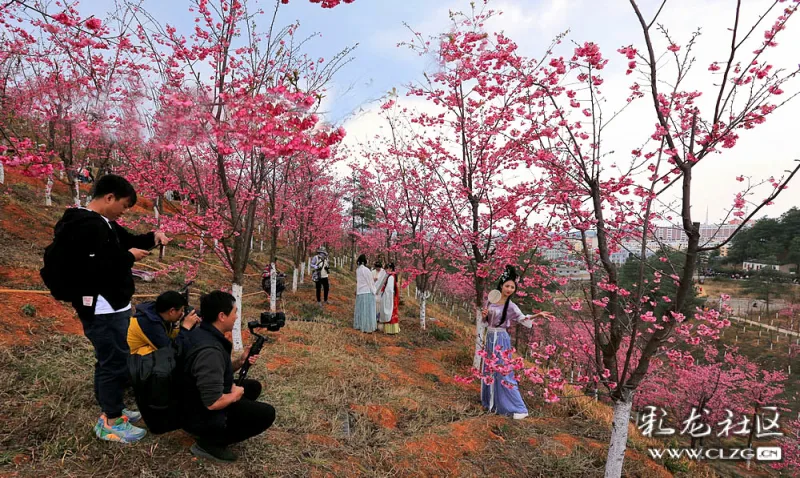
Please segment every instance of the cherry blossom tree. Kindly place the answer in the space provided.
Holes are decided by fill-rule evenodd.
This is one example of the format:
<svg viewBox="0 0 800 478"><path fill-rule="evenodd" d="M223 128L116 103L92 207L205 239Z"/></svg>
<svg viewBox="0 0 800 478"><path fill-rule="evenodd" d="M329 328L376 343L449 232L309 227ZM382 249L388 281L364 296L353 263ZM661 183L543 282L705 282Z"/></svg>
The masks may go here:
<svg viewBox="0 0 800 478"><path fill-rule="evenodd" d="M518 140L520 132L517 115L525 103L526 86L517 73L528 62L515 54L516 44L502 34L489 35L482 27L492 12L479 12L474 9L470 14L453 13L451 31L429 42L418 32L407 45L421 54L435 53L439 70L425 75L425 81L409 87L408 96L422 98L436 108L437 112L416 111L411 113L411 121L426 132L414 154L430 174L433 191L425 192L431 204L430 220L444 237L450 263L470 276L474 287L472 300L476 325L475 364L479 362L485 330L481 312L488 283L509 263L513 263L522 252L532 249L546 237L545 229L533 224L532 218L544 200L544 187L541 177L515 182L509 173L529 165L529 156Z"/></svg>
<svg viewBox="0 0 800 478"><path fill-rule="evenodd" d="M147 67L139 62L137 50L130 41L128 26L132 18L128 9L121 9L113 21L106 22L95 16L81 17L77 1L56 4L59 11L50 11L48 2L34 1L29 2L8 2L0 8L0 19L5 48L0 59L3 71L2 92L3 113L0 123L4 163L21 167L24 175L48 178L45 203L49 206L54 170L66 174L66 181L73 192L73 204L79 205L78 171L93 165L108 165L118 150L117 133L123 128L123 111L139 97L138 86L141 73Z"/></svg>
<svg viewBox="0 0 800 478"><path fill-rule="evenodd" d="M784 470L794 477L800 476L800 418L787 422L783 428L785 431L785 436L779 441L782 449L782 461L771 465L773 469Z"/></svg>
<svg viewBox="0 0 800 478"><path fill-rule="evenodd" d="M405 279L414 280L420 307L420 328L426 329L426 306L432 290L445 275L445 259L449 245L440 228L441 222L433 219L434 203L430 200L439 184L432 170L421 161L420 154L425 138L418 130L419 126L414 124L408 108L399 106L396 92L392 92L381 106L379 114L387 133L363 145L361 155L365 161L365 167L358 168L360 176L366 184L365 196L376 209L376 221L372 227L381 231L383 240L379 247L387 258L401 264Z"/></svg>
<svg viewBox="0 0 800 478"><path fill-rule="evenodd" d="M241 312L242 286L260 206L267 204L266 218L275 243L286 195L285 189L291 164L331 156L331 149L344 135L343 129L324 126L314 112L326 83L347 58L347 51L335 56L330 62L310 59L301 52L305 40L297 38L297 24L281 28L275 25L280 2L276 1L271 17L254 6L254 2L223 0L214 5L205 0L192 2L197 18L195 32L187 36L168 25L163 27L144 12L140 11L140 41L151 46L150 59L161 76L153 101L159 106L151 128L152 139L140 156L130 158L130 174L154 196L178 190L183 204L181 212L170 217L174 230L192 235L195 244L207 237L214 240L214 247L209 247L232 272L232 292ZM240 316L233 333L234 347L242 349ZM269 25L265 33L255 29L258 24ZM332 7L340 2L325 1L323 7ZM212 81L206 81L207 71L211 71Z"/></svg>
<svg viewBox="0 0 800 478"><path fill-rule="evenodd" d="M533 126L524 132L524 144L530 145L536 166L546 170L550 181L549 203L555 208L560 230L579 234L581 256L590 278L583 302L571 300L572 315L561 318L588 328L593 335L593 364L614 405L614 418L605 476L620 477L627 438L628 424L634 393L652 368L654 358L682 344L693 347L718 336L718 331L729 324L714 310L684 313L699 253L722 246L700 243L699 225L691 213L693 170L734 146L740 134L764 123L770 113L785 103L781 95L798 73L793 65L788 71L767 63L764 52L776 46L775 38L798 8L796 1L775 15L772 8L786 2L776 1L765 13L747 24L738 7L732 16L731 45L723 64L715 63L708 68L716 78L709 94L686 88L697 34L681 46L657 20L667 1L647 19L636 1L630 0L632 9L641 26L644 48L621 47L629 72L639 72L645 80L633 83L628 99L615 111L608 112L603 92L603 70L609 62L595 43L577 44L570 58L554 57L527 74L532 86L527 110ZM634 139L629 160L611 152L604 141L610 127L629 104L642 97L650 100L656 126L649 138ZM651 282L645 279L648 253L655 241L652 234L656 221L670 221L674 213L689 242L669 277L659 275ZM732 214L743 219L742 226L778 196L799 169L795 168L783 177L767 180L770 189L747 215L742 194L733 199ZM631 246L639 260L639 278L632 288L622 288L612 254ZM666 192L679 183L681 188L677 203L661 210ZM669 296L658 296L658 281L674 281L676 291ZM655 34L658 30L667 45L665 53L657 55ZM766 21L772 21L760 43L754 34ZM670 304L663 316L652 313L657 304Z"/></svg>

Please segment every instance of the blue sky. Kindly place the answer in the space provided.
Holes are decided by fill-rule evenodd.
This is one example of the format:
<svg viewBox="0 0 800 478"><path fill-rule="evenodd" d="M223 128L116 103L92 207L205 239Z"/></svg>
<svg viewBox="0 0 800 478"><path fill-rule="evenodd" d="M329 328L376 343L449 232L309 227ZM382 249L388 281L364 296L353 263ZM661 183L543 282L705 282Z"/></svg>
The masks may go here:
<svg viewBox="0 0 800 478"><path fill-rule="evenodd" d="M329 58L345 47L359 44L352 62L339 72L330 93L331 101L327 103L329 120L339 123L362 106L382 96L394 86L405 84L421 74L424 62L412 52L395 46L398 42L409 38L402 25L403 20L413 25L421 25L430 14L430 7L436 0L409 0L401 1L379 0L358 0L352 4L343 4L333 9L324 9L305 0L293 0L287 5L282 5L279 11L279 22L285 25L299 19L301 27L298 36L319 32L322 36L308 44L307 51L311 57ZM144 0L144 8L163 23L174 25L182 32L189 32L193 27L194 14L188 12L189 2L185 0ZM80 9L83 13L108 11L110 2L106 0L86 0L81 2ZM269 11L274 2L261 0L259 4Z"/></svg>
<svg viewBox="0 0 800 478"><path fill-rule="evenodd" d="M300 34L319 32L323 36L307 44L309 56L328 58L345 47L359 43L353 61L339 72L323 105L331 122L343 125L349 134L345 141L351 147L381 132L374 101L396 87L402 100L413 106L415 100L403 98L403 86L422 77L422 72L435 67L413 52L396 46L398 42L408 40L411 34L402 26L404 21L428 36L448 30L448 10L469 10L470 0L360 0L331 9L323 9L307 0L291 0L290 4L280 6L279 22L286 25L298 19L301 24ZM624 75L624 64L616 49L629 44L642 48L642 35L628 0L491 0L490 7L505 12L487 25L489 30L502 30L519 45L519 53L538 58L557 34L570 30L559 54L571 56L572 42L595 41L612 62L604 73L609 104L622 104L634 77ZM782 174L800 154L794 141L800 102L795 101L770 117L764 126L745 132L735 148L705 164L695 172L697 184L693 193L693 203L703 217L708 206L711 222L721 219L742 185L733 179L742 173L755 181ZM659 18L677 44L684 45L692 33L700 27L703 33L694 51L698 62L687 86L706 92L713 91L716 78L708 74L707 67L712 61L724 60L735 3L731 0L671 0ZM651 105L644 101L630 109L606 135L606 149L629 153L651 134L655 123ZM144 7L162 22L176 25L179 31L188 32L193 26L193 14L188 12L189 0L144 0ZM794 18L779 40L781 47L769 58L774 64L795 69L800 59L793 45L800 45L800 18ZM774 216L800 203L800 182L791 186L765 214ZM108 11L110 0L84 0L80 6L83 13ZM744 16L748 21L771 0L749 0L743 3ZM657 0L639 0L645 17L650 17L661 2ZM666 45L661 35L655 34L656 47L662 50ZM274 5L274 0L262 0L258 3L266 8ZM758 27L756 40L762 38L764 25ZM710 95L703 100L709 102L714 99Z"/></svg>

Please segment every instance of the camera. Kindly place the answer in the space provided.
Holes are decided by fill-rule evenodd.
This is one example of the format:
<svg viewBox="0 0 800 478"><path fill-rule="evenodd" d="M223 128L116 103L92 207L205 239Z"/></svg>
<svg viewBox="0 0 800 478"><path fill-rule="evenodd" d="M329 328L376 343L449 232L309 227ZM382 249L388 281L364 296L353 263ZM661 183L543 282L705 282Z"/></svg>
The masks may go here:
<svg viewBox="0 0 800 478"><path fill-rule="evenodd" d="M190 294L189 289L191 285L195 282L191 280L185 283L179 291L179 292L184 298L184 300L187 305L184 306L184 317L185 317L195 310L194 308L189 305Z"/></svg>
<svg viewBox="0 0 800 478"><path fill-rule="evenodd" d="M283 312L274 313L268 312L262 312L259 320L249 321L248 328L251 334L256 337L256 341L250 346L249 352L240 370L236 385L241 385L246 378L251 364L249 360L252 356L259 354L264 344L268 339L264 336L259 334L256 330L264 328L271 332L276 332L286 324L286 318Z"/></svg>
<svg viewBox="0 0 800 478"><path fill-rule="evenodd" d="M268 312L262 312L260 316L260 320L248 322L248 327L252 334L256 328L265 328L271 332L275 332L279 330L285 325L286 321L285 313L281 312L274 313Z"/></svg>

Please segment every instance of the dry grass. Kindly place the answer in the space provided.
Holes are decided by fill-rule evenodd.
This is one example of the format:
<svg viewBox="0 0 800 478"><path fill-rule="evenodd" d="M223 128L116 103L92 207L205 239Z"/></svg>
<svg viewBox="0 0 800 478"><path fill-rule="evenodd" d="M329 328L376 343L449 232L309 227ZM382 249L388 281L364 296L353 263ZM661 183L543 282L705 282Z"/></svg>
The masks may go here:
<svg viewBox="0 0 800 478"><path fill-rule="evenodd" d="M0 346L0 381L7 385L0 389L0 476L138 476L145 477L212 476L250 477L273 476L479 476L572 477L602 476L611 410L587 397L575 397L556 407L527 398L533 417L519 422L483 412L477 386L458 385L452 377L466 373L472 361L473 322L460 310L461 321L449 316L450 306L428 303L429 315L438 319L429 330L420 330L415 299L402 295L401 335L363 334L351 329L355 282L347 271L332 267L330 304L322 311L315 306L313 285L309 277L296 293L286 292L282 305L290 318L310 318L321 322L289 322L262 351L262 360L250 373L265 384L262 399L277 407L276 425L263 434L235 447L241 458L236 464L222 466L195 459L187 451L193 440L183 432L147 437L138 444L126 446L98 441L91 430L98 414L92 391L92 351L87 339L81 336L69 311L41 313L25 322L5 319L0 334L14 333L11 346ZM0 197L0 207L34 223L36 234L25 236L5 223L0 226L0 240L9 245L0 251L0 267L9 274L0 275L0 280L23 288L27 272L34 280L42 246L67 197L56 187L55 207L47 211L37 206L38 185L15 185L11 195ZM632 432L625 476L669 476L663 467L640 453L650 443ZM230 276L215 263L201 266L196 292L227 286ZM137 293L154 294L183 284L183 275L175 272L148 284L138 283ZM250 321L269 306L262 293L244 299L244 319ZM246 293L260 290L259 263L265 257L257 255L243 288ZM150 266L160 268L181 260L171 247L163 264L148 258ZM291 270L283 260L284 270L291 280ZM689 475L698 476L706 471L695 469ZM45 311L45 303L36 303L37 310ZM15 305L6 312L19 314Z"/></svg>
<svg viewBox="0 0 800 478"><path fill-rule="evenodd" d="M604 461L603 428L593 417L602 407L591 401L578 401L585 416L532 419L521 422L486 414L480 409L476 388L457 385L447 378L463 370L450 342L440 342L404 320L404 336L398 337L359 334L347 328L348 317L322 315L337 325L293 321L273 337L275 341L264 349L262 361L252 374L266 384L263 400L274 404L279 414L273 429L236 447L241 459L234 465L220 466L193 459L187 450L192 440L182 432L148 437L138 445L122 446L95 440L91 428L98 415L91 392L92 351L85 337L62 335L0 350L0 381L17 385L0 393L0 469L18 476L67 475L114 475L140 469L139 476L469 476L601 476ZM626 461L627 476L651 476L656 465L637 456ZM397 343L428 343L448 348L421 349ZM538 415L563 415L563 411L538 408Z"/></svg>

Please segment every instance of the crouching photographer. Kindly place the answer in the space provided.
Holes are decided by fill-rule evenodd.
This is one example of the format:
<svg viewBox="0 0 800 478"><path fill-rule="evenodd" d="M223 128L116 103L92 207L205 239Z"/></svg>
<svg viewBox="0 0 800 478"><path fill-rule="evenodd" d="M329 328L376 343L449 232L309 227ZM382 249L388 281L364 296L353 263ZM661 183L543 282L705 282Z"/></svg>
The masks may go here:
<svg viewBox="0 0 800 478"><path fill-rule="evenodd" d="M224 335L232 330L237 317L237 308L233 295L220 291L214 291L201 297L200 306L202 321L187 337L183 374L183 390L184 404L181 414L181 425L184 430L196 437L196 442L190 449L194 455L218 461L231 462L238 458L227 446L260 434L272 425L275 419L275 409L269 404L256 401L261 392L262 386L257 380L244 379L237 385L234 381L234 373L244 365L246 360L253 364L259 356L245 353L235 361L231 360L232 344Z"/></svg>

